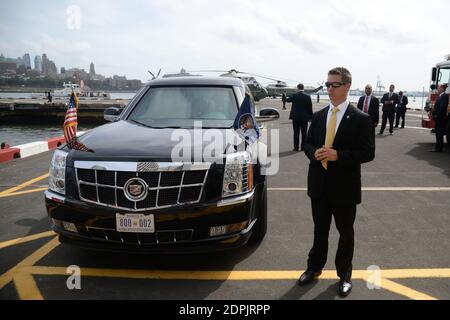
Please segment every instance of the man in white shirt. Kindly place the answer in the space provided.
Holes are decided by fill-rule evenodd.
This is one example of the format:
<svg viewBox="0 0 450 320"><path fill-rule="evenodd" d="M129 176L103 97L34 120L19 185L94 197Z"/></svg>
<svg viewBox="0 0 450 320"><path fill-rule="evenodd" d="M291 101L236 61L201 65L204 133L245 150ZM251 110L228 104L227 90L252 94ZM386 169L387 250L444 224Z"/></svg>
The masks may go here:
<svg viewBox="0 0 450 320"><path fill-rule="evenodd" d="M357 104L358 109L359 109L365 113L369 114L371 116L374 129L378 125L379 121L379 99L372 94L372 87L369 83L365 88L365 95L359 98L358 105Z"/></svg>
<svg viewBox="0 0 450 320"><path fill-rule="evenodd" d="M320 275L326 263L328 248L328 238L331 221L333 216L340 235L335 262L339 279L338 294L344 297L349 295L352 289L351 277L354 246L354 232L353 227L356 215L356 207L361 201L361 164L373 160L375 156L375 146L374 131L371 117L358 109L348 102L348 94L351 86L352 78L350 72L344 68L336 68L329 71L326 84L331 104L313 115L305 146L305 153L310 161L308 176L308 195L311 199L312 213L314 224L314 243L309 253L307 270L302 274L298 281L298 285L303 286L311 282Z"/></svg>

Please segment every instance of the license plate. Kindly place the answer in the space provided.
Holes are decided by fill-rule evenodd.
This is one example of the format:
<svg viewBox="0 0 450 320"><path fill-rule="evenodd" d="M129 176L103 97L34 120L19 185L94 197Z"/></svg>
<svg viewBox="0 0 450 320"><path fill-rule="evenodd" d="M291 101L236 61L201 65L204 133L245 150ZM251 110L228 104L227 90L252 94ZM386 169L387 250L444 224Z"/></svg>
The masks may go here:
<svg viewBox="0 0 450 320"><path fill-rule="evenodd" d="M139 214L121 214L117 213L116 216L116 229L118 232L141 233L155 233L154 220L154 214L147 215Z"/></svg>

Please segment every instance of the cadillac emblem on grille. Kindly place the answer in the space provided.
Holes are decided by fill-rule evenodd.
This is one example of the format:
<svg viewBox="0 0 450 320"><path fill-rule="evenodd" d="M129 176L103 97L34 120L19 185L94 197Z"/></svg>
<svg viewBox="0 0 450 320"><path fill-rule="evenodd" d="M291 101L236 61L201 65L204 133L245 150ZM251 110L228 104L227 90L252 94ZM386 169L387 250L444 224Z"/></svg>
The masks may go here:
<svg viewBox="0 0 450 320"><path fill-rule="evenodd" d="M148 186L144 180L140 178L131 178L125 183L124 188L124 193L126 197L127 198L131 201L135 201L136 202L145 199L148 193Z"/></svg>

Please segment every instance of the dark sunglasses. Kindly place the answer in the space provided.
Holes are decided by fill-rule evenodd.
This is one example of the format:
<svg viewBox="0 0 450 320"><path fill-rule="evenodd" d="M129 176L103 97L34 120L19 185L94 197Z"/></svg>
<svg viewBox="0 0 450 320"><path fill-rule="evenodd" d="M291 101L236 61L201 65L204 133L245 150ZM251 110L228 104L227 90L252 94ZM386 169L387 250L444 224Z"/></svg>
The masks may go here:
<svg viewBox="0 0 450 320"><path fill-rule="evenodd" d="M343 82L326 82L325 84L326 88L331 88L329 87L338 88L342 86L346 84Z"/></svg>

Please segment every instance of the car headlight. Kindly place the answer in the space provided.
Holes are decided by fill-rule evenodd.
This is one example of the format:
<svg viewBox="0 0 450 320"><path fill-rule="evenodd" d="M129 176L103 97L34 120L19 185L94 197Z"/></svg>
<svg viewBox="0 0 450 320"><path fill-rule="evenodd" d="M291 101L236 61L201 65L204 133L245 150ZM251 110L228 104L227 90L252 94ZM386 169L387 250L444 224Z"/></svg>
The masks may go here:
<svg viewBox="0 0 450 320"><path fill-rule="evenodd" d="M65 194L65 180L66 162L66 158L68 153L60 150L56 150L53 155L50 167L49 174L49 189L56 192L61 194Z"/></svg>
<svg viewBox="0 0 450 320"><path fill-rule="evenodd" d="M251 191L253 188L253 170L252 166L251 157L248 152L240 152L227 155L226 160L223 181L223 188L222 197L226 197L233 196L245 193Z"/></svg>

